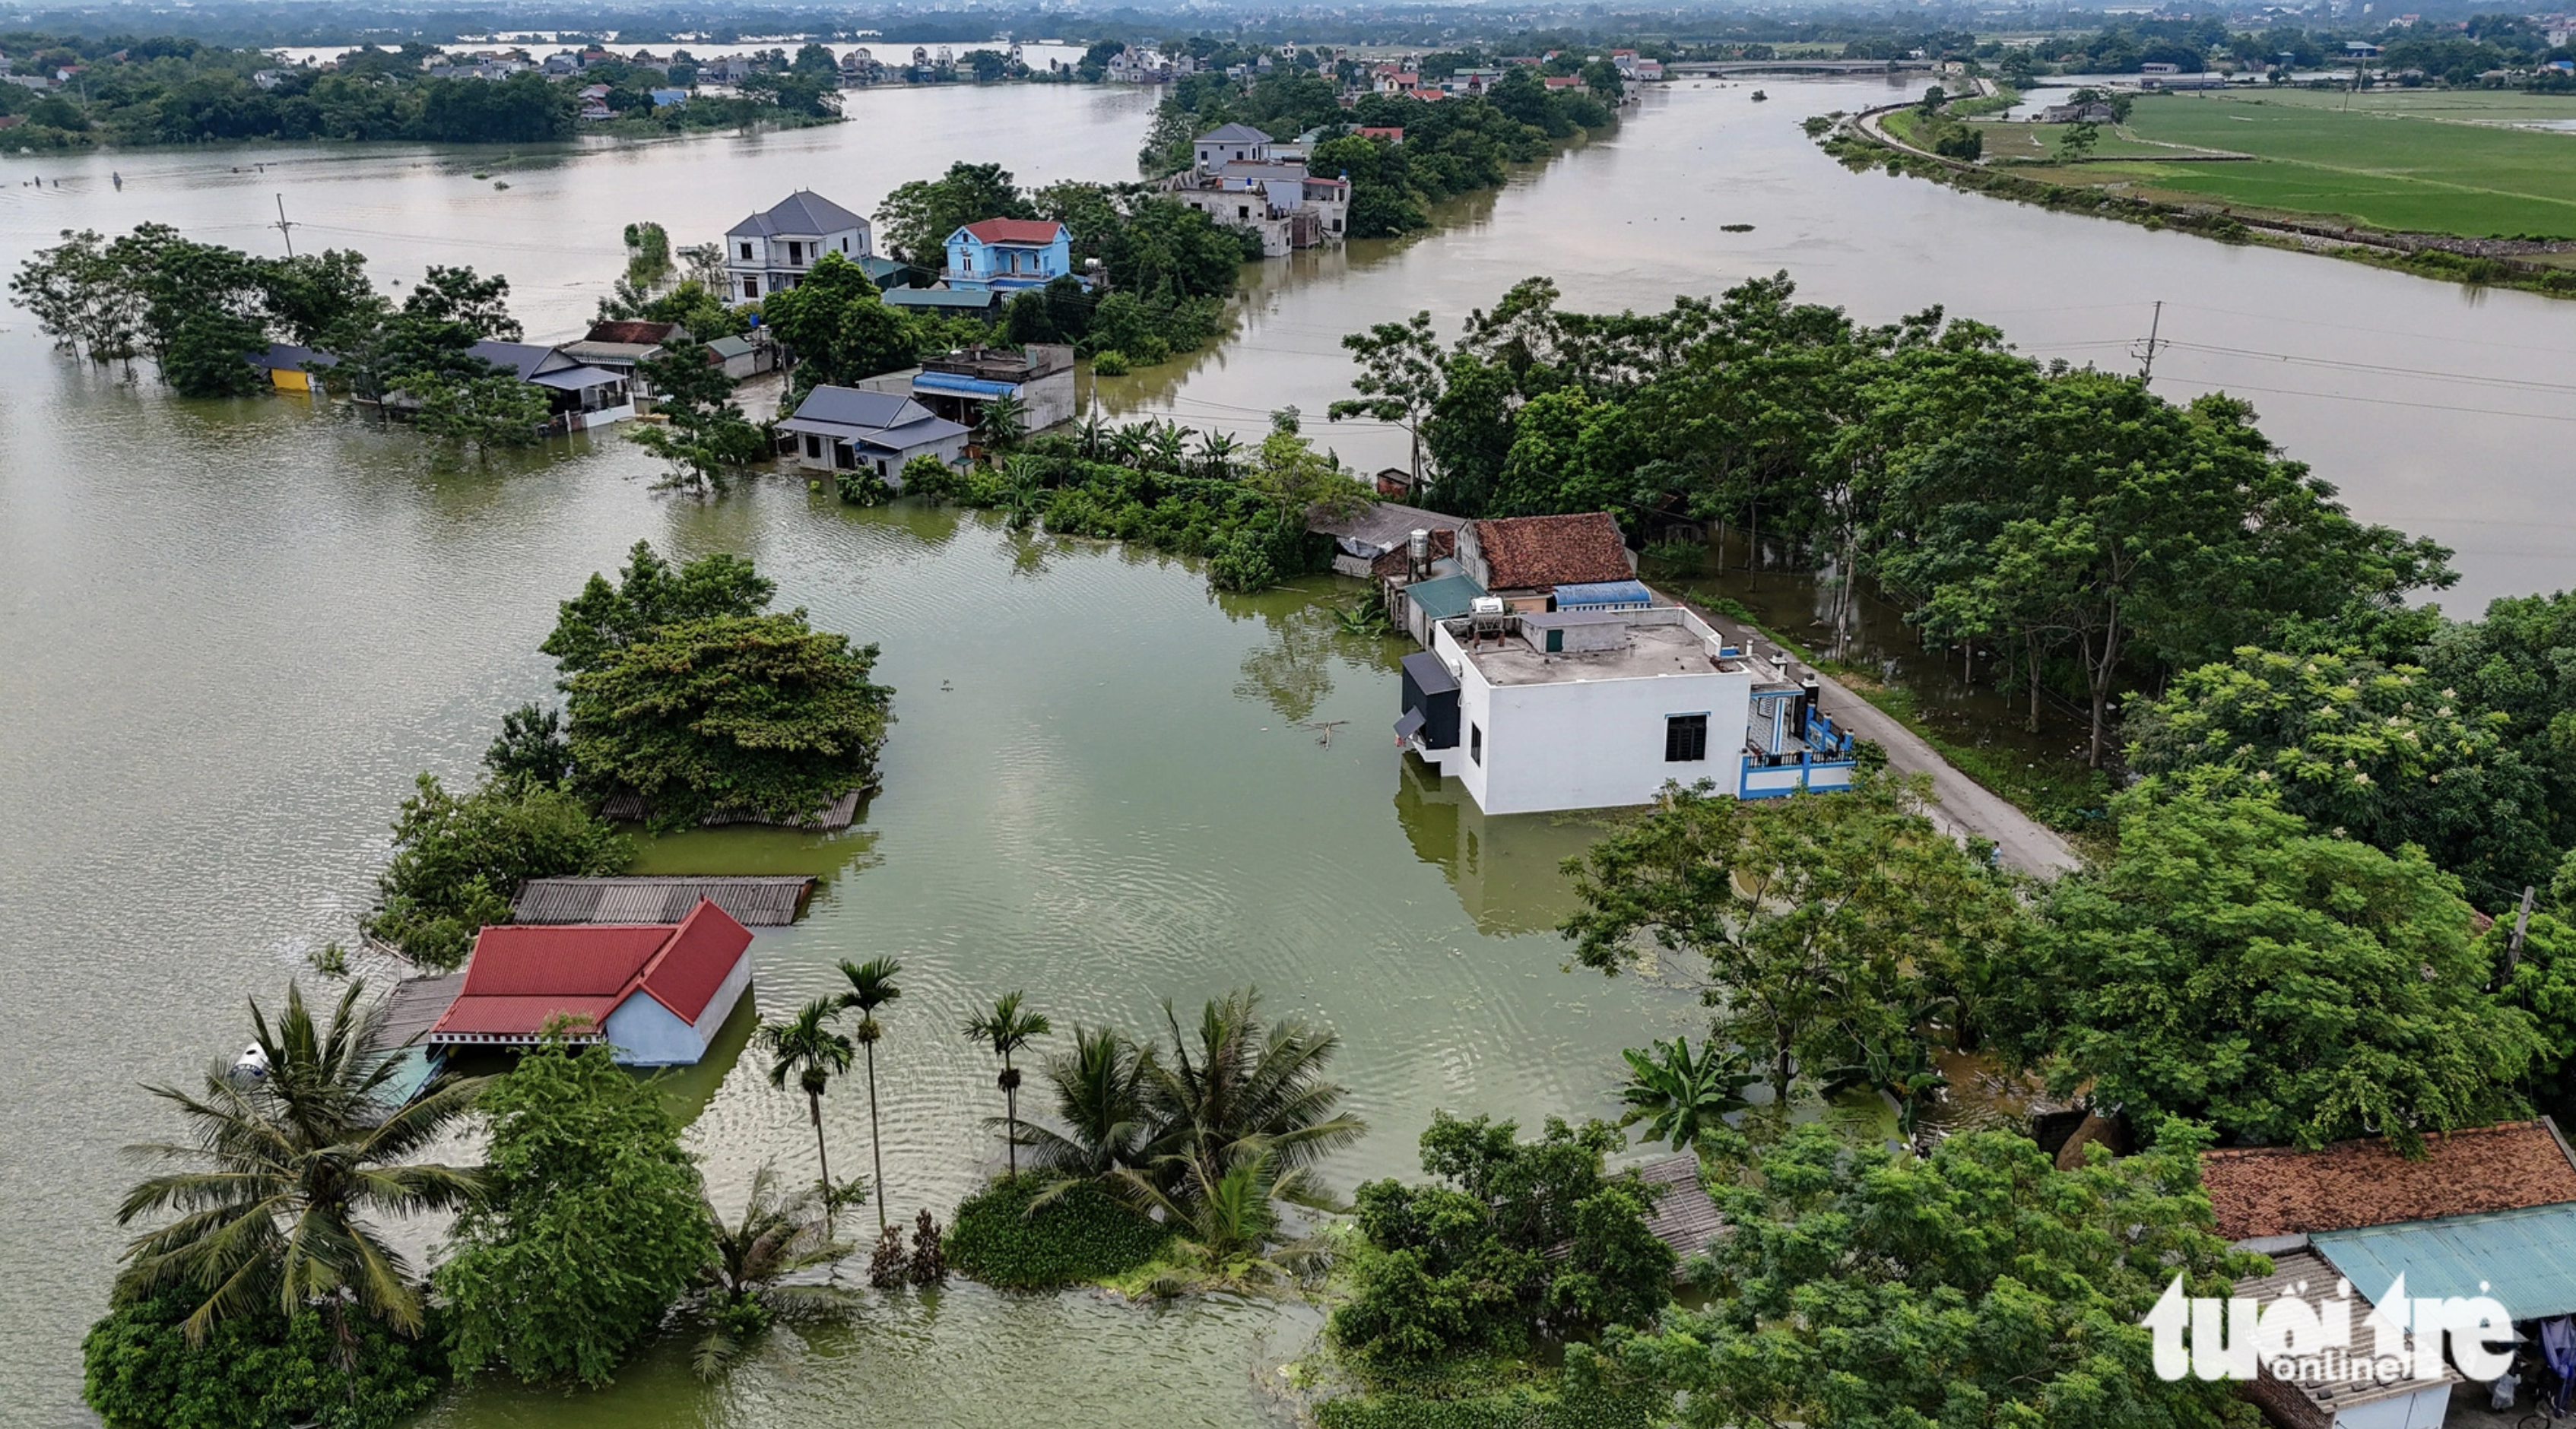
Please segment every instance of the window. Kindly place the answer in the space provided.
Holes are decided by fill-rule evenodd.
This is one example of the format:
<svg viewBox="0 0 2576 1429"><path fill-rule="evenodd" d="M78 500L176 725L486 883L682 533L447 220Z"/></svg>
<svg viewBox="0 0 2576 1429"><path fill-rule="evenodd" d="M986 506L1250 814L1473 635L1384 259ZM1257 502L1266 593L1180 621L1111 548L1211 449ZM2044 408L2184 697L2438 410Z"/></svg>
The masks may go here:
<svg viewBox="0 0 2576 1429"><path fill-rule="evenodd" d="M807 458L818 461L823 457L821 439L817 434L808 433L804 436L805 452Z"/></svg>
<svg viewBox="0 0 2576 1429"><path fill-rule="evenodd" d="M1665 762L1703 762L1707 757L1708 714L1704 713L1668 716Z"/></svg>
<svg viewBox="0 0 2576 1429"><path fill-rule="evenodd" d="M791 241L787 244L789 264L796 265L802 263L802 244L797 241Z"/></svg>
<svg viewBox="0 0 2576 1429"><path fill-rule="evenodd" d="M743 283L744 298L757 298L759 294L758 278L746 278Z"/></svg>
<svg viewBox="0 0 2576 1429"><path fill-rule="evenodd" d="M1480 766L1483 739L1480 725L1470 723L1470 760Z"/></svg>
<svg viewBox="0 0 2576 1429"><path fill-rule="evenodd" d="M847 237L842 237L839 241L839 248L842 253L846 254L849 250L849 241Z"/></svg>
<svg viewBox="0 0 2576 1429"><path fill-rule="evenodd" d="M739 245L741 260L750 261L753 257L752 243L745 242Z"/></svg>

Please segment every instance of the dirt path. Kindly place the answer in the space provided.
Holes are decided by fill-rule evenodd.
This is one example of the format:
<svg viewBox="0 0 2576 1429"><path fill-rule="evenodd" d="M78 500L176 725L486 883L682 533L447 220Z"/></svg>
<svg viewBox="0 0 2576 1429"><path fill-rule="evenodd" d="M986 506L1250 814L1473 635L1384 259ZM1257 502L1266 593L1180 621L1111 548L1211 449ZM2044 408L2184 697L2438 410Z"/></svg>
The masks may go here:
<svg viewBox="0 0 2576 1429"><path fill-rule="evenodd" d="M1891 770L1929 775L1933 786L1933 821L1955 837L1970 833L1993 841L2004 864L2034 876L2049 877L2079 867L2082 861L2060 836L1951 765L1910 729L1819 670L1820 701L1839 725L1885 748ZM1743 649L1757 641L1777 647L1757 630L1686 600L1684 605Z"/></svg>

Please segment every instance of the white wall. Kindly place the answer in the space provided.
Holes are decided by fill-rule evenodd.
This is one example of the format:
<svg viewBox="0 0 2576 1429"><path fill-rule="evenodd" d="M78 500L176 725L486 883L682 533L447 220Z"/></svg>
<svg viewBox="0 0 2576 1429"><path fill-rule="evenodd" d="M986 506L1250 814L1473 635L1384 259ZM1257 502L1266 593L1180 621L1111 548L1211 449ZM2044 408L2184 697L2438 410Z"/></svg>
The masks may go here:
<svg viewBox="0 0 2576 1429"><path fill-rule="evenodd" d="M1489 683L1445 627L1436 627L1434 650L1458 675L1460 686L1460 744L1433 760L1445 775L1458 776L1487 815L1628 806L1651 802L1669 779L1689 785L1706 778L1728 797L1736 793L1753 676L1717 670L1624 678L1496 686ZM1710 716L1705 760L1670 764L1664 758L1668 715L1704 713ZM1478 727L1483 731L1482 759L1471 758Z"/></svg>

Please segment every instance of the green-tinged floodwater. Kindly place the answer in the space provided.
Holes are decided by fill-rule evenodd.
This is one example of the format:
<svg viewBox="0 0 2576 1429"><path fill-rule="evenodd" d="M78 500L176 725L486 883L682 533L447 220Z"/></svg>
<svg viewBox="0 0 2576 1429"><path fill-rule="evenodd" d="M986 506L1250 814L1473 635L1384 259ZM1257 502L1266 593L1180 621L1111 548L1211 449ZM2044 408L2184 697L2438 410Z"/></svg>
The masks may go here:
<svg viewBox="0 0 2576 1429"><path fill-rule="evenodd" d="M193 405L64 372L43 421L12 436L39 459L2 483L6 777L0 784L0 901L11 909L6 1200L19 1222L0 1287L6 1423L77 1423L77 1333L100 1310L116 1245L117 1144L170 1126L136 1080L182 1077L240 1043L243 998L274 994L364 906L392 808L419 767L465 779L503 709L549 689L539 642L559 600L641 536L674 556L743 552L821 625L885 647L879 675L899 690L882 794L847 835L709 831L651 846L645 869L818 872L827 881L806 921L755 940L757 1003L772 1013L834 987L838 960L899 956L906 989L880 1051L887 1173L894 1205L946 1211L991 1168L991 1067L957 1033L973 1004L1017 987L1054 1020L1148 1026L1164 996L1191 1002L1245 982L1344 1035L1341 1072L1377 1133L1333 1167L1339 1183L1411 1170L1413 1140L1435 1106L1532 1118L1608 1111L1618 1048L1697 1023L1689 995L1560 971L1558 859L1588 832L1542 820L1494 821L1403 776L1390 740L1393 647L1329 633L1332 586L1217 599L1185 563L1093 543L1034 542L953 510L858 511L774 477L709 502L650 491L652 463L615 438L487 465L442 459L413 437L271 399ZM1009 1297L961 1285L873 1305L850 1327L807 1340L781 1333L723 1388L701 1389L676 1354L656 1355L596 1397L470 1389L431 1416L439 1424L776 1424L792 1411L888 1425L1257 1423L1256 1364L1295 1351L1313 1317L1254 1302L1144 1309L1085 1296ZM721 1205L767 1160L812 1174L802 1099L771 1090L751 1059L679 1079L706 1107L690 1134ZM826 1101L842 1167L865 1165L865 1102L848 1089Z"/></svg>

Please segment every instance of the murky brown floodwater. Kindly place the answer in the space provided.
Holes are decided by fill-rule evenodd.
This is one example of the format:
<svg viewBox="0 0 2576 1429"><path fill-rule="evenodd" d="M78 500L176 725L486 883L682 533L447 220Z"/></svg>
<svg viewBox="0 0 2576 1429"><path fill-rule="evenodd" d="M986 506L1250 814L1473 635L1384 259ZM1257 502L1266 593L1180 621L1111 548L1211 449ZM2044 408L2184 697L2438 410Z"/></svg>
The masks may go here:
<svg viewBox="0 0 2576 1429"><path fill-rule="evenodd" d="M418 768L466 778L500 711L549 687L538 642L558 600L642 536L677 554L743 551L828 627L880 642L900 699L884 794L849 836L711 833L649 849L648 868L813 868L831 884L811 919L758 942L758 1002L772 1012L828 987L838 958L897 953L912 973L886 1046L887 1166L898 1204L947 1206L983 1171L989 1070L952 1031L971 1001L1017 986L1058 1019L1145 1023L1162 995L1190 1000L1249 980L1343 1032L1346 1077L1378 1133L1334 1168L1343 1183L1410 1170L1413 1138L1434 1107L1536 1117L1609 1111L1618 1049L1698 1023L1687 994L1561 973L1559 860L1596 830L1554 819L1495 820L1408 777L1386 747L1391 647L1332 636L1312 590L1216 601L1182 564L1089 544L1027 543L953 512L855 512L776 479L703 503L649 491L653 465L613 434L481 464L277 399L194 404L63 361L12 311L0 317L0 960L0 1192L18 1232L0 1250L0 1426L79 1423L77 1336L100 1309L117 1246L118 1144L169 1128L137 1080L179 1078L238 1043L241 999L274 993L366 903L393 806ZM1765 106L1742 87L1669 90L1622 133L1462 206L1443 231L1264 267L1234 341L1111 387L1109 404L1246 430L1286 402L1318 414L1347 381L1340 333L1427 305L1446 327L1523 275L1553 273L1577 305L1654 304L1779 267L1873 321L1936 301L2003 324L2031 351L2113 361L2164 296L2171 391L2222 380L2251 387L2275 436L2344 485L2360 513L2453 541L2476 596L2562 584L2576 540L2552 495L2576 309L2507 293L2476 302L2421 280L2011 207L1907 181L1844 174L1807 146L1794 120L1882 94L1870 85L1769 82ZM510 273L532 335L575 329L618 269L620 227L647 218L694 242L802 184L858 208L956 158L1004 160L1026 181L1127 177L1151 96L1090 88L869 93L836 129L518 158L411 147L208 150L12 160L0 196L0 266L65 229L169 221L192 235L275 252L274 195L284 193L298 243L361 247L391 277L458 260ZM433 1413L435 1424L767 1425L801 1417L903 1425L1253 1425L1256 1366L1309 1331L1311 1314L1222 1301L1147 1311L1081 1296L1013 1298L968 1287L876 1305L844 1331L772 1338L754 1364L713 1390L656 1354L599 1397L467 1391ZM803 1110L745 1065L711 1065L684 1083L720 1203L766 1158L803 1165ZM1350 459L1393 460L1389 433L1315 424ZM862 1144L862 1103L836 1093L830 1131L845 1156Z"/></svg>

